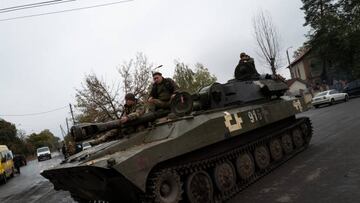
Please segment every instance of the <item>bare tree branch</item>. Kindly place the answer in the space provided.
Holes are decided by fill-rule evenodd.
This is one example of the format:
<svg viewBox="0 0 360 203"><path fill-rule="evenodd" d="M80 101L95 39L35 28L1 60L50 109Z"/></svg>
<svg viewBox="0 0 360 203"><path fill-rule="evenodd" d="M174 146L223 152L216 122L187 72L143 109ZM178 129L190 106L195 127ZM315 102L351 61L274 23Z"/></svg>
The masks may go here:
<svg viewBox="0 0 360 203"><path fill-rule="evenodd" d="M276 27L273 23L270 14L260 11L253 19L254 36L261 54L260 56L268 65L271 69L273 74L276 74L276 70L280 65L280 59L281 61L280 52L280 47L279 43L280 37Z"/></svg>
<svg viewBox="0 0 360 203"><path fill-rule="evenodd" d="M119 113L121 108L118 97L119 88L110 88L104 81L99 79L95 74L85 76L85 84L83 84L82 89L76 89L76 95L77 103L76 107L81 111L80 122L88 122L103 121L115 119L119 119Z"/></svg>
<svg viewBox="0 0 360 203"><path fill-rule="evenodd" d="M137 98L144 98L148 93L147 91L150 84L151 84L152 72L157 68L154 68L152 63L149 62L146 56L142 53L137 53L136 58L131 60L127 62L124 62L118 70L122 79L123 89L125 94L130 92L134 94Z"/></svg>

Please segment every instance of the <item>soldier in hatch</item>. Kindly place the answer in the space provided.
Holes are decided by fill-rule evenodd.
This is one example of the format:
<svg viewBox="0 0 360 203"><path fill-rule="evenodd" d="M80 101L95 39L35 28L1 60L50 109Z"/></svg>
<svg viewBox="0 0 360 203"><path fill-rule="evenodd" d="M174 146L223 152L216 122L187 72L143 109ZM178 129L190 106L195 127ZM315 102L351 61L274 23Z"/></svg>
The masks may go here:
<svg viewBox="0 0 360 203"><path fill-rule="evenodd" d="M178 85L171 79L169 78L164 78L160 72L157 72L153 73L153 78L154 82L151 90L149 99L148 100L149 107L149 111L153 112L160 109L168 109L170 106L171 99L175 96L175 94L179 89Z"/></svg>
<svg viewBox="0 0 360 203"><path fill-rule="evenodd" d="M240 60L237 66L236 67L235 72L234 74L236 79L241 80L247 80L258 79L259 77L260 76L255 67L254 59L249 56L245 53L241 53L240 56Z"/></svg>
<svg viewBox="0 0 360 203"><path fill-rule="evenodd" d="M244 52L240 54L240 60L235 70L235 72L234 74L236 79L244 81L245 80L250 80L267 79L271 79L278 80L284 82L285 82L285 78L278 74L274 75L266 74L260 75L257 71L255 67L254 59L249 56L245 53Z"/></svg>

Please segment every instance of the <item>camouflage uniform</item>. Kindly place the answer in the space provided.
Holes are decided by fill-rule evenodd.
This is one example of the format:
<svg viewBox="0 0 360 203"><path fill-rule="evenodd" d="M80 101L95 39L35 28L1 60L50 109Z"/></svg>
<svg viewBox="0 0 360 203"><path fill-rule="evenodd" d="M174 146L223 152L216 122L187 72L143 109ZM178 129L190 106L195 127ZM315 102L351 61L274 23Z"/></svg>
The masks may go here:
<svg viewBox="0 0 360 203"><path fill-rule="evenodd" d="M139 102L135 101L137 102L135 104L130 106L125 104L124 107L122 116L124 116L128 117L128 121L130 121L134 120L138 118L145 113L145 109L143 104ZM136 131L135 127L134 129L127 129L126 133L118 129L115 129L108 131L107 132L96 139L93 141L89 143L92 145L96 145L107 141L115 138L123 133L127 134L132 132Z"/></svg>
<svg viewBox="0 0 360 203"><path fill-rule="evenodd" d="M170 78L163 78L163 81L159 84L153 84L150 95L154 99L152 104L149 104L149 111L155 112L158 109L165 109L169 108L170 104L171 96L179 90L179 88L177 84Z"/></svg>
<svg viewBox="0 0 360 203"><path fill-rule="evenodd" d="M123 116L124 116L128 117L128 121L131 121L136 119L145 113L145 109L143 104L140 102L136 102L134 105L130 106L129 106L125 104L124 107L124 111Z"/></svg>

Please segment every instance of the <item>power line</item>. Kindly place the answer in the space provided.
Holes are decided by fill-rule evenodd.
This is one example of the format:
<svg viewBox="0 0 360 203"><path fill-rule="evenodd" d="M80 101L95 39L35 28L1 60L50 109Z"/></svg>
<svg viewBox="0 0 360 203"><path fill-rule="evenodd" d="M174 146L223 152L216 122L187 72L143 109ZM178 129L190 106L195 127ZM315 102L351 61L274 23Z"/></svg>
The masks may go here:
<svg viewBox="0 0 360 203"><path fill-rule="evenodd" d="M15 11L28 9L40 7L45 6L49 6L58 4L72 2L77 0L52 0L54 1L38 2L40 3L29 4L18 6L11 7L0 9L0 13L6 13Z"/></svg>
<svg viewBox="0 0 360 203"><path fill-rule="evenodd" d="M46 1L40 2L29 4L27 4L15 6L3 8L0 8L0 11L4 11L16 9L29 8L27 7L39 6L46 5L54 3L54 4L66 1L64 0L53 0L49 1Z"/></svg>
<svg viewBox="0 0 360 203"><path fill-rule="evenodd" d="M123 1L118 1L104 4L100 4L91 6L75 8L73 9L64 10L52 12L42 13L30 15L28 15L16 17L1 19L0 18L0 22L3 21L8 21L12 20L28 18L33 17L48 15L62 13L74 11L89 9L93 8L102 7L118 4L123 3L134 1L135 0L121 0Z"/></svg>
<svg viewBox="0 0 360 203"><path fill-rule="evenodd" d="M67 105L65 106L54 109L46 111L34 113L22 114L8 114L0 115L0 116L5 117L14 117L29 116L33 116L45 114L61 110L66 108L68 107Z"/></svg>

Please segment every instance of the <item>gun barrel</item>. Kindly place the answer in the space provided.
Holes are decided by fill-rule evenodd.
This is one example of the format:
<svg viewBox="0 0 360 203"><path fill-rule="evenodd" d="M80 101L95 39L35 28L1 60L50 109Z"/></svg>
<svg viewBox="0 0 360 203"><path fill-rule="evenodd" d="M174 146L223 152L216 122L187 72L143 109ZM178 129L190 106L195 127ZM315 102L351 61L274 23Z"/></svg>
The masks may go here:
<svg viewBox="0 0 360 203"><path fill-rule="evenodd" d="M128 122L122 125L119 119L103 123L85 123L73 126L71 129L71 132L72 136L76 142L81 141L88 139L89 139L102 132L108 131L113 129L122 128L127 128L136 126L150 122L151 122L159 118L167 116L169 113L169 111L162 111L152 112L146 113L137 119Z"/></svg>
<svg viewBox="0 0 360 203"><path fill-rule="evenodd" d="M75 141L80 141L88 139L99 133L109 130L121 127L121 124L119 120L114 120L112 121L111 121L103 123L85 123L73 126L71 129L71 134Z"/></svg>

